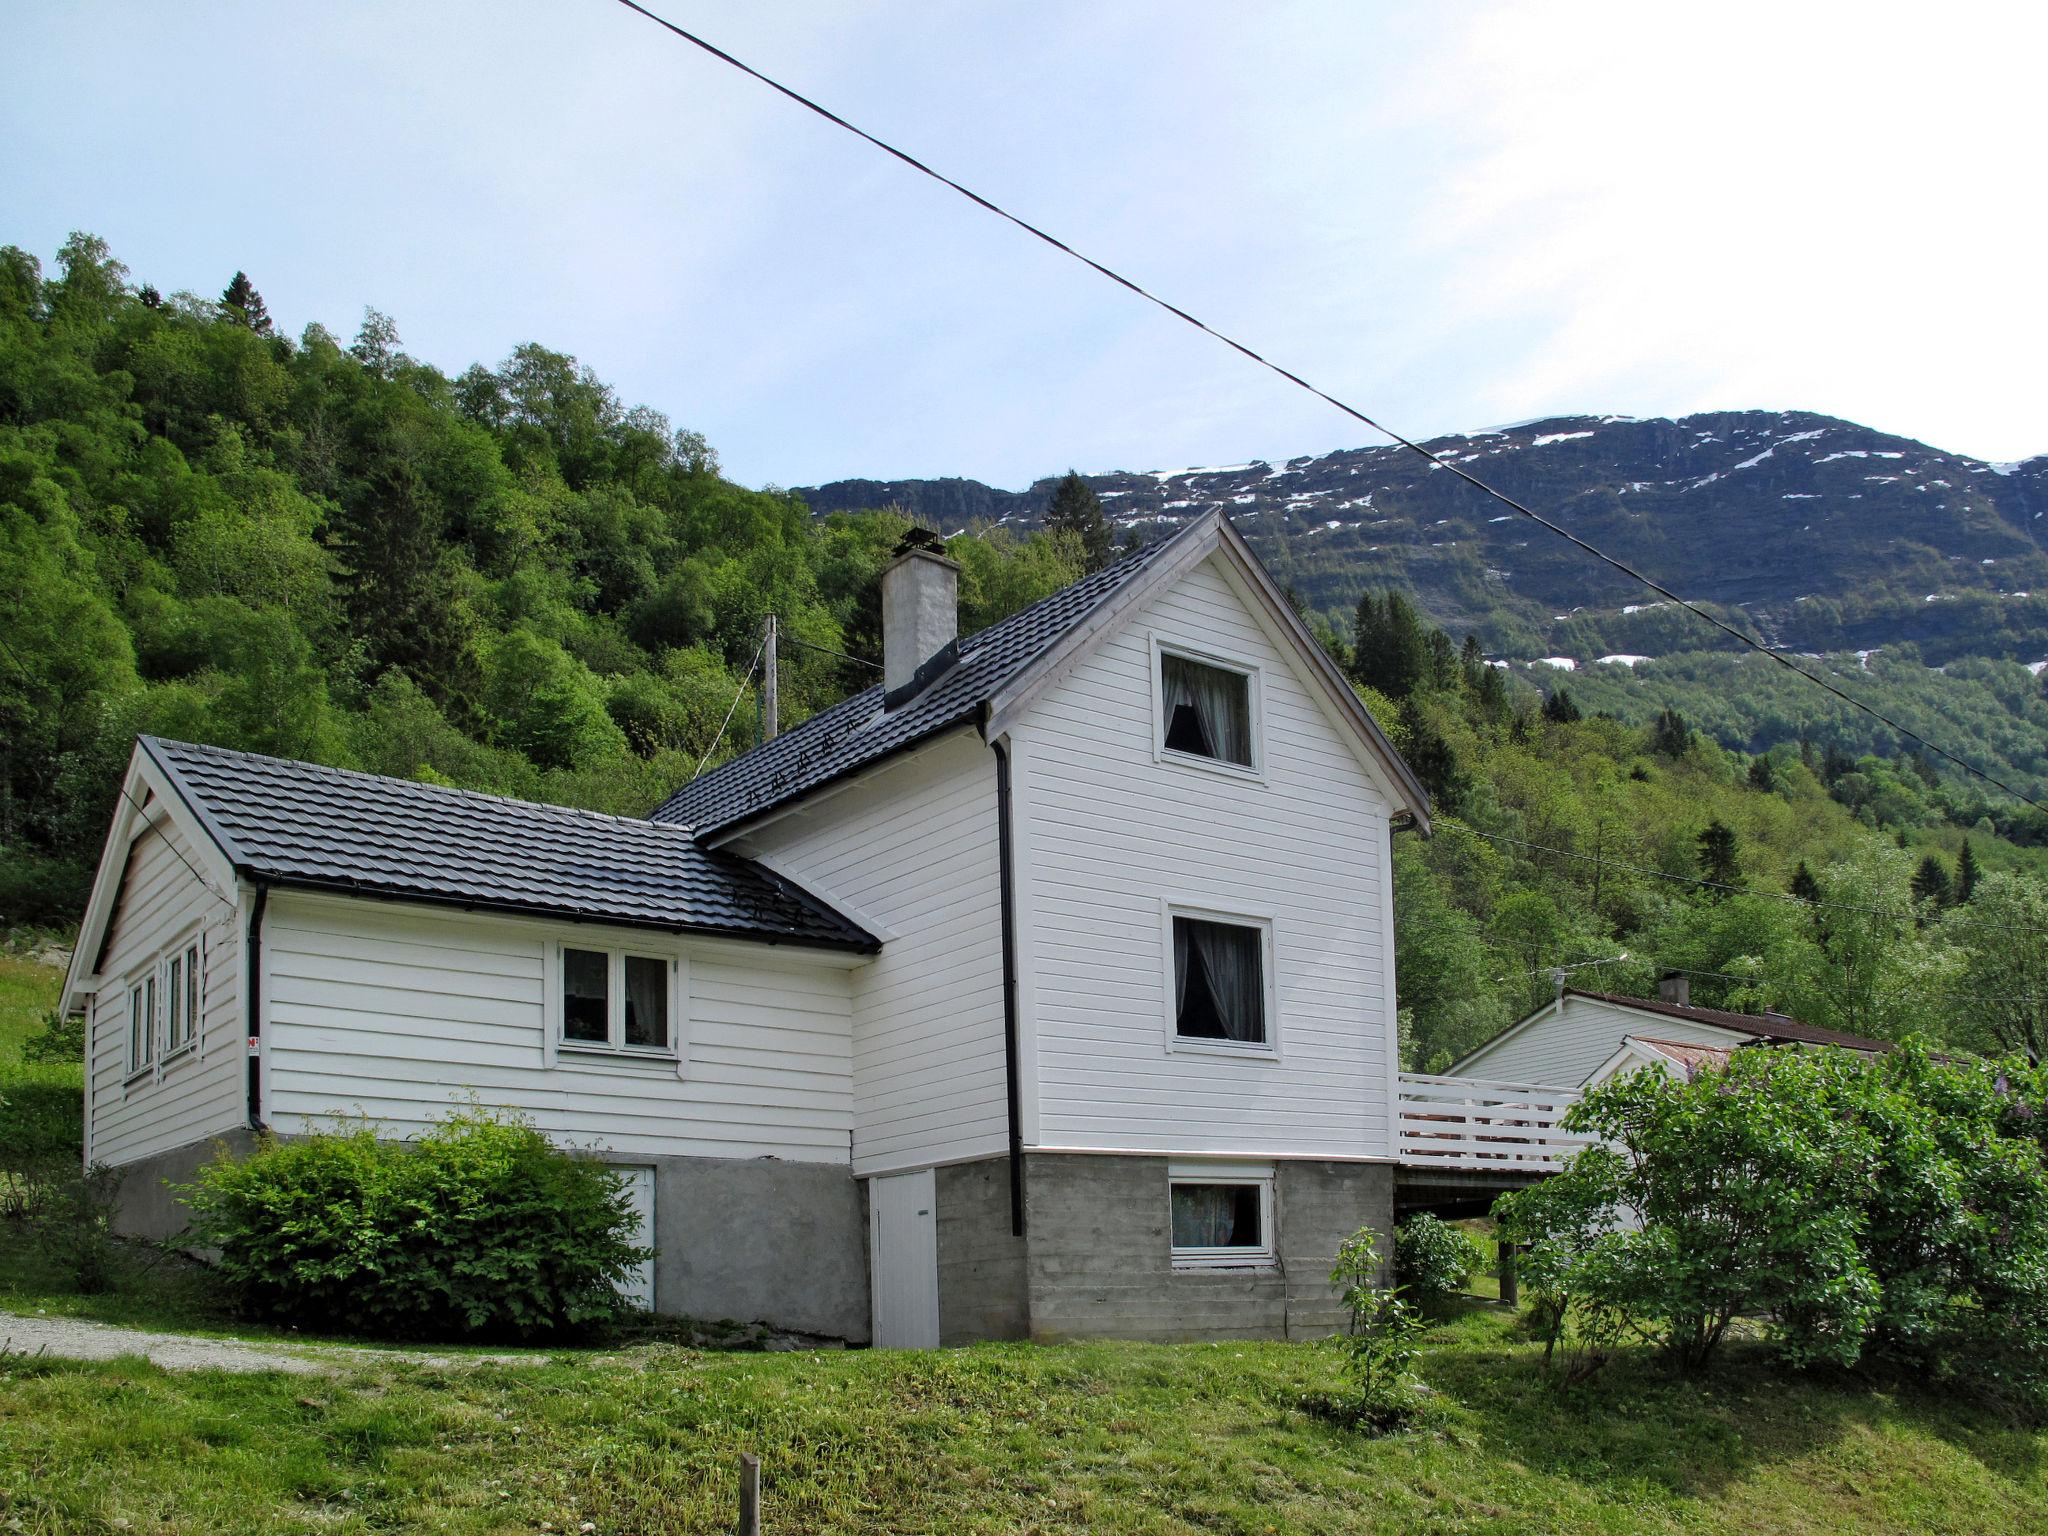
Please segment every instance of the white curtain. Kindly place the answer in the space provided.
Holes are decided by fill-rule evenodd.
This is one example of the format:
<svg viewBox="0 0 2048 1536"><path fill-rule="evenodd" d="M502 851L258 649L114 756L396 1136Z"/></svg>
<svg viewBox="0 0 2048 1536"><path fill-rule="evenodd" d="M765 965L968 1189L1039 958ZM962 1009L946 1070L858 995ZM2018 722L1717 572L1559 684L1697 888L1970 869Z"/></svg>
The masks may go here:
<svg viewBox="0 0 2048 1536"><path fill-rule="evenodd" d="M1263 1014L1264 994L1260 933L1254 928L1175 917L1174 923L1177 1018L1187 1015L1190 983L1207 989L1222 1039L1259 1044L1266 1039Z"/></svg>
<svg viewBox="0 0 2048 1536"><path fill-rule="evenodd" d="M1209 756L1246 766L1251 764L1248 685L1244 676L1168 654L1162 656L1162 687L1167 721L1171 724L1180 708L1190 708L1199 722Z"/></svg>
<svg viewBox="0 0 2048 1536"><path fill-rule="evenodd" d="M1182 1248L1218 1248L1259 1245L1257 1189L1248 1186L1179 1184L1172 1189L1172 1246Z"/></svg>

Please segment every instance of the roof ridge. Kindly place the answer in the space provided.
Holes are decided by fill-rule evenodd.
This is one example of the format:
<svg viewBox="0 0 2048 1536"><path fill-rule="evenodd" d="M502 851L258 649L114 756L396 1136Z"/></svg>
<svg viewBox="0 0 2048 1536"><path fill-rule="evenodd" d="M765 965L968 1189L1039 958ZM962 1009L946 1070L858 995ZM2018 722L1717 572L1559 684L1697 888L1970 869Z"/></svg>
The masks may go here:
<svg viewBox="0 0 2048 1536"><path fill-rule="evenodd" d="M297 771L330 774L353 780L428 793L457 796L478 801L516 805L582 819L595 819L639 827L653 826L666 833L689 832L688 824L665 822L560 803L350 768L144 733L139 739L156 747L179 749L235 760L266 763Z"/></svg>

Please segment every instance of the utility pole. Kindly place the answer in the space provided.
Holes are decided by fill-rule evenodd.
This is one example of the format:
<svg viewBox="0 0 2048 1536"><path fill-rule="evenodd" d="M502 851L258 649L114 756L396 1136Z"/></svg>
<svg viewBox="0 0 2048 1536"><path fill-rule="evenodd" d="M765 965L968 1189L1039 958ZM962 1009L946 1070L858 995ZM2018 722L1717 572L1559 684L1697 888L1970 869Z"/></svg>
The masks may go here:
<svg viewBox="0 0 2048 1536"><path fill-rule="evenodd" d="M776 738L779 725L778 673L777 660L778 624L776 615L771 612L766 617L764 627L763 654L765 666L762 696L762 714L761 735L764 742Z"/></svg>

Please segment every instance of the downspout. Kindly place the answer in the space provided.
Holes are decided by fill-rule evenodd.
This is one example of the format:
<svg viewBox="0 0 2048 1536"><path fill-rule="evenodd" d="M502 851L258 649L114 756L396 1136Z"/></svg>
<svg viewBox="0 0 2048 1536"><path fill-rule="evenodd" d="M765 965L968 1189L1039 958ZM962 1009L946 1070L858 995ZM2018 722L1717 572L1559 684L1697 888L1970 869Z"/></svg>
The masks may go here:
<svg viewBox="0 0 2048 1536"><path fill-rule="evenodd" d="M245 985L247 989L247 1066L246 1095L248 1128L256 1133L263 1131L259 1045L262 1029L261 997L262 977L262 927L269 889L267 883L257 882L245 934Z"/></svg>
<svg viewBox="0 0 2048 1536"><path fill-rule="evenodd" d="M1013 854L1011 828L1012 810L1011 761L1005 741L991 741L997 765L998 835L1008 1148L1012 1234L1021 1237L1025 1230L1025 1216L1020 1107L1020 1081Z"/></svg>

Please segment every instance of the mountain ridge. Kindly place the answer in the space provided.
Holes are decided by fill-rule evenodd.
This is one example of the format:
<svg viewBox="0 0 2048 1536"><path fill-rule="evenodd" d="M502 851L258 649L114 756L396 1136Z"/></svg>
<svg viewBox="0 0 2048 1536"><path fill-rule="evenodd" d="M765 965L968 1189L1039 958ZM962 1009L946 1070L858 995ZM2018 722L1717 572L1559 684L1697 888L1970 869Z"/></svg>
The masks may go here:
<svg viewBox="0 0 2048 1536"><path fill-rule="evenodd" d="M2048 658L2048 455L1997 465L1816 412L1733 411L1664 418L1559 416L1431 439L1427 446L1692 601L1712 605L1772 645L1813 652L1917 644L1932 661L1973 654L2029 662ZM1474 633L1496 655L1659 653L1712 646L1709 632L1635 583L1402 448L1338 449L1285 461L1085 475L1120 528L1150 534L1220 505L1307 604L1340 618L1367 588L1402 585L1445 627ZM839 481L796 491L819 514L892 504L948 533L978 521L1027 529L1038 524L1054 478L1011 492L963 478Z"/></svg>

